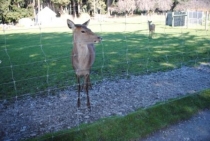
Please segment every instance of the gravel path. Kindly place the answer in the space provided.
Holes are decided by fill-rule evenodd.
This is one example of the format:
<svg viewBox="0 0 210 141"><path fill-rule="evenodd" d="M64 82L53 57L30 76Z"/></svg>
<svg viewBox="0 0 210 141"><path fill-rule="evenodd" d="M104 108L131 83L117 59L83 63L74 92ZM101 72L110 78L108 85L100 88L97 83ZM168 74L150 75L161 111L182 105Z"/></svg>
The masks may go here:
<svg viewBox="0 0 210 141"><path fill-rule="evenodd" d="M12 103L6 101L0 102L0 140L18 140L41 135L45 133L54 132L63 129L68 129L77 126L82 123L90 123L104 117L107 117L115 115L125 115L141 107L148 107L158 102L181 96L203 90L210 87L210 64L204 65L197 68L184 67L167 72L160 72L142 76L132 76L127 79L119 79L112 81L105 80L93 86L93 90L90 91L90 98L92 110L90 113L86 107L86 95L82 92L81 105L80 109L76 109L77 96L76 91L72 89L61 91L57 95L44 97L27 97Z"/></svg>
<svg viewBox="0 0 210 141"><path fill-rule="evenodd" d="M139 140L140 141L210 141L210 110L203 110L205 111L201 111L196 115L194 116L190 119L186 121L183 121L179 123L177 125L169 126L171 127L159 131L149 136L148 138Z"/></svg>

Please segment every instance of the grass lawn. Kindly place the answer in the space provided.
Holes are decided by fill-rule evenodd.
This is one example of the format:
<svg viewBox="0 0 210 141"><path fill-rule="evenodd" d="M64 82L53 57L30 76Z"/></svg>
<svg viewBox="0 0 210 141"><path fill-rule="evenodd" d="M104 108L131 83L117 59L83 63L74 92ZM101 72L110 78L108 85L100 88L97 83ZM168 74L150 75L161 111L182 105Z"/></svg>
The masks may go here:
<svg viewBox="0 0 210 141"><path fill-rule="evenodd" d="M89 27L95 32L103 38L102 42L96 45L96 59L91 72L91 77L92 83L96 83L104 79L115 79L132 75L141 75L159 71L165 71L185 66L193 66L210 61L210 30L206 31L202 25L187 29L182 27L175 27L165 26L164 17L156 16L153 21L156 25L156 32L153 39L148 38L148 26L146 17L139 17L111 19L101 22L92 20ZM49 94L75 85L75 75L70 62L70 56L72 48L72 31L65 25L60 27L47 27L28 29L23 29L0 31L0 100L28 95ZM210 91L208 90L198 94L178 99L171 100L167 103L161 103L147 109L141 109L124 117L113 117L101 120L90 125L81 125L80 130L74 129L63 131L53 134L48 134L34 140L53 140L70 140L128 140L146 136L148 134L166 126L188 118L199 110L210 107Z"/></svg>
<svg viewBox="0 0 210 141"><path fill-rule="evenodd" d="M102 119L92 124L84 124L80 126L70 130L61 131L56 133L46 134L44 136L33 139L29 139L33 141L37 140L48 141L48 140L53 141L95 141L101 140L102 141L133 140L137 138L139 139L145 137L150 134L160 129L176 123L179 121L188 119L200 110L210 108L210 90L206 90L201 92L194 95L186 96L179 99L172 99L167 102L157 104L153 106L146 109L140 109L123 117L114 117Z"/></svg>
<svg viewBox="0 0 210 141"><path fill-rule="evenodd" d="M156 25L156 33L153 39L148 38L148 33L147 18L143 17L134 17L132 18L110 19L102 22L92 21L90 23L90 28L99 35L103 37L103 41L99 44L96 45L96 59L91 72L91 79L93 83L97 82L104 79L112 79L129 75L140 75L160 71L165 71L171 69L178 68L184 65L187 66L198 65L203 62L210 62L210 32L200 28L191 28L187 29L182 27L177 27L173 28L165 25L164 17L156 17L153 21ZM30 29L23 29L0 31L0 79L0 99L4 99L32 94L31 95L52 93L57 90L61 90L71 86L75 85L75 75L70 62L70 57L72 46L72 31L66 26L62 26L60 27L46 27Z"/></svg>

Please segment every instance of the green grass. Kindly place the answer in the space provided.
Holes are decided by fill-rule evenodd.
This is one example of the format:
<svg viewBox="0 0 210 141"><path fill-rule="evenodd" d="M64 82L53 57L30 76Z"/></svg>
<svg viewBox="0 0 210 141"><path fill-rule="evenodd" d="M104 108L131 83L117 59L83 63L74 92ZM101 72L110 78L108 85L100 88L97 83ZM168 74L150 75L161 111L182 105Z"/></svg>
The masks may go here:
<svg viewBox="0 0 210 141"><path fill-rule="evenodd" d="M103 37L103 42L96 45L96 59L92 68L91 81L94 83L104 79L111 79L117 77L124 77L128 75L140 75L160 71L165 71L184 66L191 66L198 65L203 62L209 62L210 58L210 31L206 31L202 29L173 28L164 25L164 20L155 19L154 23L156 24L156 33L153 39L148 39L147 19L136 17L132 18L127 18L125 23L125 19L112 20L100 23L91 20L90 28L99 35ZM17 96L21 96L27 94L37 94L41 92L46 93L64 89L75 84L75 75L70 62L70 54L72 47L72 32L66 27L47 28L24 30L8 30L0 33L0 60L2 61L0 65L0 99L5 99Z"/></svg>
<svg viewBox="0 0 210 141"><path fill-rule="evenodd" d="M49 140L60 141L68 141L72 140L77 141L93 141L100 140L105 141L130 140L138 138L139 139L145 137L150 134L160 129L167 127L176 123L182 120L188 119L199 111L210 107L210 90L206 90L201 92L194 95L190 95L177 99L172 99L167 102L157 104L153 106L146 109L140 109L123 117L114 117L102 119L98 121L91 124L84 124L72 129L58 132L50 134L45 134L44 136L36 138L29 140L37 140L41 141L41 140L45 141Z"/></svg>

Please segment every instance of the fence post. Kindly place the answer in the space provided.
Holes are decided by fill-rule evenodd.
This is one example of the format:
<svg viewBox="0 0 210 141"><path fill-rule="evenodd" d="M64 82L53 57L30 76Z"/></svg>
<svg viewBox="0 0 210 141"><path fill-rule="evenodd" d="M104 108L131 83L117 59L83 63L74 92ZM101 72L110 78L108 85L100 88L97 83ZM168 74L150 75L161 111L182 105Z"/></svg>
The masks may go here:
<svg viewBox="0 0 210 141"><path fill-rule="evenodd" d="M188 29L189 25L189 10L187 10L186 13L187 16L186 21L186 26Z"/></svg>
<svg viewBox="0 0 210 141"><path fill-rule="evenodd" d="M172 27L174 27L174 12L172 12Z"/></svg>
<svg viewBox="0 0 210 141"><path fill-rule="evenodd" d="M205 22L205 30L207 30L208 26L208 11L206 11Z"/></svg>

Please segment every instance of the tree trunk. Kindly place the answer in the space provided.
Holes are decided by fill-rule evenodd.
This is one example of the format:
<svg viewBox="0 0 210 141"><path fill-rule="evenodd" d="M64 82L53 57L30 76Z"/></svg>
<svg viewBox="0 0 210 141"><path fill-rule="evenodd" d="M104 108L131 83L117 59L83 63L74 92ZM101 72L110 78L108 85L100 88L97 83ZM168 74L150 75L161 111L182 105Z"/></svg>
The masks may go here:
<svg viewBox="0 0 210 141"><path fill-rule="evenodd" d="M5 20L3 15L1 16L2 18L2 23L5 24Z"/></svg>
<svg viewBox="0 0 210 141"><path fill-rule="evenodd" d="M40 0L38 0L38 12L37 13L41 12L40 11Z"/></svg>
<svg viewBox="0 0 210 141"><path fill-rule="evenodd" d="M113 0L107 0L106 3L106 9L110 16L109 10L109 7L113 4Z"/></svg>
<svg viewBox="0 0 210 141"><path fill-rule="evenodd" d="M33 0L33 14L34 20L36 18L36 14L35 5L35 0Z"/></svg>
<svg viewBox="0 0 210 141"><path fill-rule="evenodd" d="M75 0L73 0L72 7L73 5L73 17L76 18L76 5Z"/></svg>
<svg viewBox="0 0 210 141"><path fill-rule="evenodd" d="M107 0L106 4L107 8L113 4L113 0Z"/></svg>
<svg viewBox="0 0 210 141"><path fill-rule="evenodd" d="M62 16L63 12L63 7L64 6L60 5L60 13Z"/></svg>

